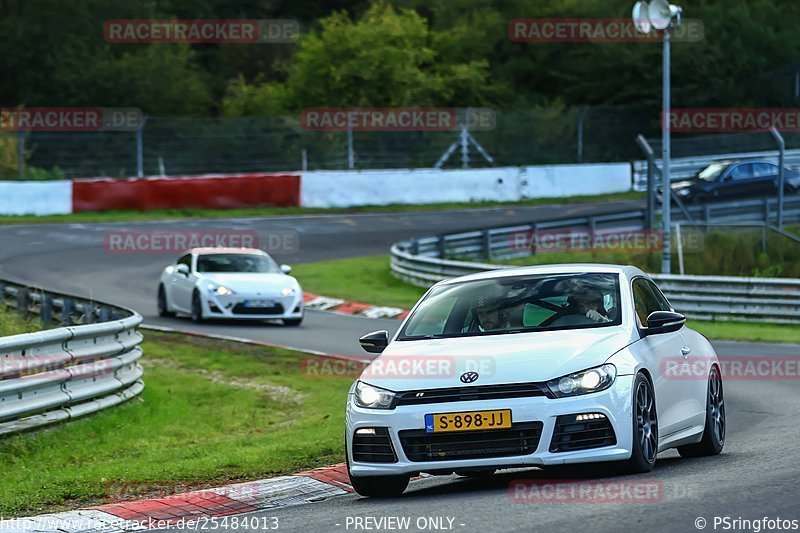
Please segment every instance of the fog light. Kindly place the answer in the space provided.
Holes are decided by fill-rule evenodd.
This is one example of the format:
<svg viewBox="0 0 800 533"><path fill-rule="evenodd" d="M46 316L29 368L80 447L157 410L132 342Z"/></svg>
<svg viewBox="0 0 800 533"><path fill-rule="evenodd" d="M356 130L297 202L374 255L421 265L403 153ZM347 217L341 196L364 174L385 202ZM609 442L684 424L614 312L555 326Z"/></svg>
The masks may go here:
<svg viewBox="0 0 800 533"><path fill-rule="evenodd" d="M576 416L576 421L582 421L593 420L604 419L607 417L600 413L589 413L587 414L580 414Z"/></svg>
<svg viewBox="0 0 800 533"><path fill-rule="evenodd" d="M363 428L356 430L355 434L375 435L376 433L374 428Z"/></svg>

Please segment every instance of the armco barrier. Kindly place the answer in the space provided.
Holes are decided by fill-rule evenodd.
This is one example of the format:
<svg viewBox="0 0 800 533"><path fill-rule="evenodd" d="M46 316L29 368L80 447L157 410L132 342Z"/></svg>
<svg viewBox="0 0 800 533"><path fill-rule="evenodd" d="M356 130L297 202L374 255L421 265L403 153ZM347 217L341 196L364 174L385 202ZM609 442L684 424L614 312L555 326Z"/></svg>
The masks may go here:
<svg viewBox="0 0 800 533"><path fill-rule="evenodd" d="M441 280L483 271L510 268L504 265L456 260L447 258L509 257L530 255L528 250L516 250L513 245L513 234L557 228L575 230L642 229L644 213L636 211L607 215L553 220L508 227L484 229L455 234L416 238L396 243L391 247L391 270L394 276L414 285L427 287ZM676 309L690 318L739 321L764 321L776 323L800 323L800 279L662 275L652 275Z"/></svg>
<svg viewBox="0 0 800 533"><path fill-rule="evenodd" d="M0 338L0 436L23 431L75 418L119 404L139 394L143 389L140 344L142 337L137 328L143 319L139 314L129 310L29 288L19 284L3 281L0 288L3 304L22 312L39 314L45 323L57 322L66 325L55 329Z"/></svg>
<svg viewBox="0 0 800 533"><path fill-rule="evenodd" d="M186 177L157 177L116 179L106 178L74 180L72 192L73 212L130 209L142 210L184 208L204 208L223 209L260 206L298 206L300 201L300 174L235 174L231 175L210 175Z"/></svg>

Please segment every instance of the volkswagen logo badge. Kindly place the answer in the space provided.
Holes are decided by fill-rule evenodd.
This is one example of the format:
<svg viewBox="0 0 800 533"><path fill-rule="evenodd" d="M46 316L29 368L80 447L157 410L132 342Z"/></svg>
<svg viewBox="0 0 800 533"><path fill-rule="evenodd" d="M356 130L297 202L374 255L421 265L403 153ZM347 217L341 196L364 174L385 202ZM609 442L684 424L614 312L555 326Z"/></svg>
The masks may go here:
<svg viewBox="0 0 800 533"><path fill-rule="evenodd" d="M473 371L463 373L460 377L460 381L464 383L471 383L475 382L479 378L479 374L478 373Z"/></svg>

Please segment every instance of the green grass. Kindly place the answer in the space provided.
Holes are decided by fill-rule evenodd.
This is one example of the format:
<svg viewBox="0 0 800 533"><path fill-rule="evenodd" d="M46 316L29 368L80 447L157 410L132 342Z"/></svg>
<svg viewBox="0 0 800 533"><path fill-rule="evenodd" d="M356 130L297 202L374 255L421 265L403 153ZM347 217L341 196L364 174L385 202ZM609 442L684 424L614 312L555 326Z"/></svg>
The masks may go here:
<svg viewBox="0 0 800 533"><path fill-rule="evenodd" d="M800 326L794 325L763 323L752 323L692 320L687 320L687 325L704 335L711 340L726 340L756 342L800 343Z"/></svg>
<svg viewBox="0 0 800 533"><path fill-rule="evenodd" d="M684 270L685 274L757 277L800 277L800 243L774 233L768 233L765 253L762 249L761 231L731 229L727 231L715 231L704 234L694 233L693 248L687 248L684 257ZM564 263L602 263L635 265L648 273L660 271L661 249L652 251L625 249L596 249L592 250L578 250L555 253L544 253L506 260L494 259L492 263L517 265L521 266ZM679 273L679 263L677 249L673 238L671 273Z"/></svg>
<svg viewBox="0 0 800 533"><path fill-rule="evenodd" d="M37 331L42 329L42 325L38 319L27 319L23 317L13 309L4 306L0 306L0 337Z"/></svg>
<svg viewBox="0 0 800 533"><path fill-rule="evenodd" d="M378 305L410 309L426 290L406 283L392 276L389 267L389 255L380 255L294 265L292 274L300 281L304 291L322 295Z"/></svg>
<svg viewBox="0 0 800 533"><path fill-rule="evenodd" d="M118 494L124 485L131 484L127 492L147 496L149 491L163 490L164 482L183 482L188 489L290 473L343 461L344 404L351 378L311 378L302 373L299 353L275 348L252 346L148 331L144 345L145 390L142 395L124 404L85 418L39 431L0 440L0 516L25 515L101 503L107 493Z"/></svg>
<svg viewBox="0 0 800 533"><path fill-rule="evenodd" d="M382 255L297 265L294 272L303 286L304 290L326 296L333 296L378 305L390 305L408 309L416 303L420 296L424 293L424 289L403 282L391 276L388 255ZM712 340L726 340L800 343L800 326L763 323L748 323L690 320L690 327L699 331ZM582 257L573 261L593 261Z"/></svg>
<svg viewBox="0 0 800 533"><path fill-rule="evenodd" d="M124 210L39 216L29 215L16 216L8 215L0 216L0 224L61 223L85 223L183 219L200 218L204 219L261 217L318 214L348 214L381 212L394 213L454 209L467 209L540 205L557 203L568 204L634 199L644 199L644 194L636 192L621 193L605 195L531 199L519 202L480 202L442 203L419 205L407 205L369 206L345 208L258 207L231 209L207 209L203 208L169 209L146 211Z"/></svg>

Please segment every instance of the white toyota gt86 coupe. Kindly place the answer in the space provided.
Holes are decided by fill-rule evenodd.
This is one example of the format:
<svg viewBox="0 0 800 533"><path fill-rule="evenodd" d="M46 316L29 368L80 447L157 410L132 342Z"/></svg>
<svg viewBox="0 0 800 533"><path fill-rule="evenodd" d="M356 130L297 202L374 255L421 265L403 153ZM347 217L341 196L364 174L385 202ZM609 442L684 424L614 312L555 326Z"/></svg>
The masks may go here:
<svg viewBox="0 0 800 533"><path fill-rule="evenodd" d="M725 440L725 408L719 361L708 339L685 326L685 317L674 310L654 282L643 271L631 266L584 264L502 269L439 282L427 291L390 341L386 331L373 332L359 339L366 352L380 353L350 389L346 409L346 454L351 484L361 496L391 496L403 493L411 477L420 473L477 475L505 468L616 461L618 472L645 472L653 469L657 453L675 447L683 457L720 454Z"/></svg>
<svg viewBox="0 0 800 533"><path fill-rule="evenodd" d="M257 249L235 248L195 248L182 256L173 264L166 267L160 277L157 302L159 316L171 316L177 313L188 314L196 323L206 319L281 319L286 326L300 326L304 315L302 290L297 280L288 274L292 269L287 265L279 265L265 252Z"/></svg>

